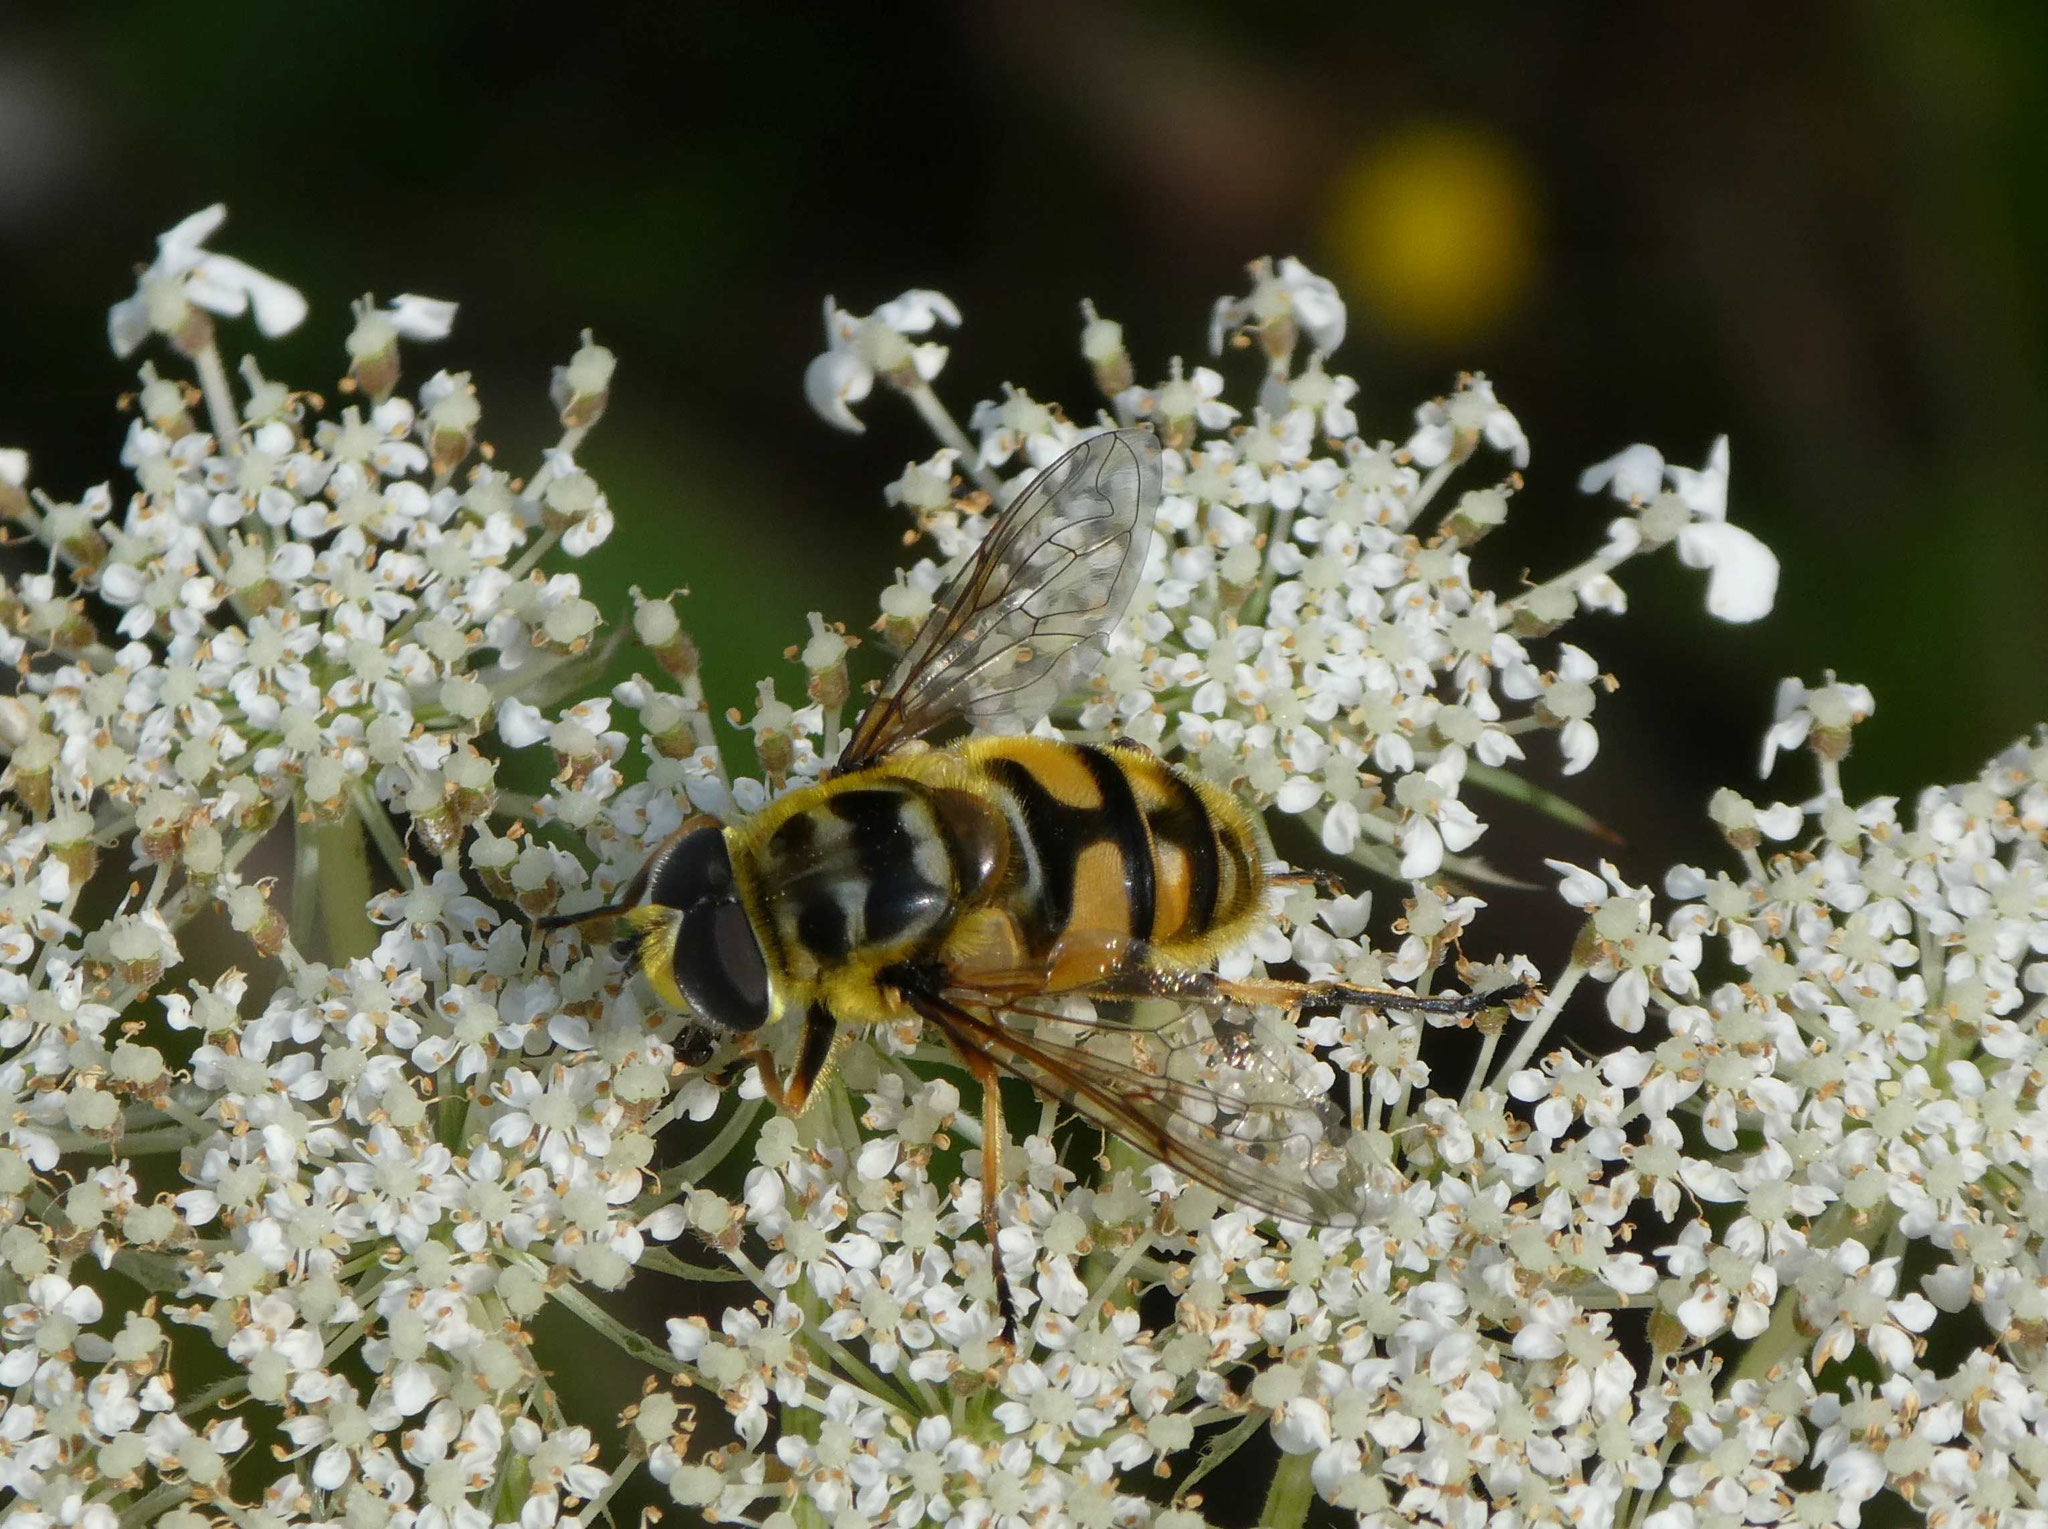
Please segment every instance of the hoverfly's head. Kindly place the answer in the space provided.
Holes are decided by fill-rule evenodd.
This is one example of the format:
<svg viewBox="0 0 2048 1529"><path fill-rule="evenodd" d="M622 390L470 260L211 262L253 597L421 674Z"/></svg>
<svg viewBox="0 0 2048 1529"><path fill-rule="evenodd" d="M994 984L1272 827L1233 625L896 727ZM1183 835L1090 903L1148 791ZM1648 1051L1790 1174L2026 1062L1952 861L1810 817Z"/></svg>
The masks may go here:
<svg viewBox="0 0 2048 1529"><path fill-rule="evenodd" d="M644 901L627 916L637 933L635 955L664 999L711 1023L733 1031L753 1031L765 1023L771 1010L767 964L741 898L723 831L712 824L683 834L665 849L648 871Z"/></svg>

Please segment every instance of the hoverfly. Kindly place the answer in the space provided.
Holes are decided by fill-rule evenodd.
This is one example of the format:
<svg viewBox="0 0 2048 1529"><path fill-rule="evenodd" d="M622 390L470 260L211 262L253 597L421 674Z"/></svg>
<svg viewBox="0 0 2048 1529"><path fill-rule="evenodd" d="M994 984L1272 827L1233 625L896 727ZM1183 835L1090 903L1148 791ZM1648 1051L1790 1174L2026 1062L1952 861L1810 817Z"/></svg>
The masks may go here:
<svg viewBox="0 0 2048 1529"><path fill-rule="evenodd" d="M1017 734L1095 672L1139 582L1162 489L1159 443L1150 431L1122 429L1089 436L1038 475L995 520L860 720L826 779L783 795L742 824L694 817L653 854L615 904L540 921L544 930L616 915L632 931L619 948L644 970L659 998L738 1038L777 1107L801 1114L858 1027L918 1016L942 1033L981 1087L984 1124L982 1211L1007 1334L1015 1312L995 1235L1005 1133L998 1080L1007 1071L1188 1176L1265 1213L1314 1225L1356 1225L1365 1215L1366 1164L1346 1150L1352 1133L1319 1084L1328 1080L1271 1012L1356 1005L1464 1015L1522 995L1520 986L1483 996L1431 997L1330 983L1222 979L1212 966L1256 929L1272 881L1248 812L1226 791L1127 741L1101 746ZM801 1019L801 1038L787 1076L759 1036L785 1016ZM1072 1018L1064 1000L1109 1001L1116 1012L1166 1019ZM965 722L971 735L935 748L926 735Z"/></svg>

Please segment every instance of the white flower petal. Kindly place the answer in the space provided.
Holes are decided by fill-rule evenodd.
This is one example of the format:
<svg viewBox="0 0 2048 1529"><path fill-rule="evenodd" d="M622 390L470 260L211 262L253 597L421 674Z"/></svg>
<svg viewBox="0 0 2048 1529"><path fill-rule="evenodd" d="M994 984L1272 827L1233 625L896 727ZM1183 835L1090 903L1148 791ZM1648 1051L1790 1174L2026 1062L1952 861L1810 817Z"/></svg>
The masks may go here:
<svg viewBox="0 0 2048 1529"><path fill-rule="evenodd" d="M451 331L459 307L456 302L407 293L394 298L387 311L394 328L405 338L424 341L445 339Z"/></svg>
<svg viewBox="0 0 2048 1529"><path fill-rule="evenodd" d="M1648 501L1661 487L1664 471L1664 459L1656 447L1639 443L1625 448L1615 455L1589 467L1581 473L1578 483L1580 492L1591 494L1610 487L1614 497L1624 502Z"/></svg>
<svg viewBox="0 0 2048 1529"><path fill-rule="evenodd" d="M525 748L544 741L549 735L550 729L542 714L537 708L516 699L509 698L500 703L497 713L496 725L501 738L509 748Z"/></svg>
<svg viewBox="0 0 2048 1529"><path fill-rule="evenodd" d="M1691 566L1711 569L1706 607L1712 615L1731 622L1744 623L1758 620L1772 610L1779 577L1779 562L1775 554L1750 532L1722 521L1696 522L1681 531L1678 542L1681 559Z"/></svg>
<svg viewBox="0 0 2048 1529"><path fill-rule="evenodd" d="M848 405L866 399L873 385L873 373L850 351L828 350L813 358L805 370L804 390L807 401L826 422L851 433L863 433L866 427L852 412Z"/></svg>

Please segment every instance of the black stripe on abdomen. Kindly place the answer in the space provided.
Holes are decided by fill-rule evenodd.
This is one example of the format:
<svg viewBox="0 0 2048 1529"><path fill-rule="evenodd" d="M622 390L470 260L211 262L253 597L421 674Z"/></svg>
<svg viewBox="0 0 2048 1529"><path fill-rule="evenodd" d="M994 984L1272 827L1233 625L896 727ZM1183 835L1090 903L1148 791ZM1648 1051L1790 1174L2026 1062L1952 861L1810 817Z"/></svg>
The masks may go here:
<svg viewBox="0 0 2048 1529"><path fill-rule="evenodd" d="M1151 812L1147 821L1155 843L1178 847L1186 857L1190 879L1190 903L1183 932L1202 935L1215 925L1220 887L1220 860L1214 819L1194 786L1175 771L1168 769L1160 771L1159 781L1171 794L1172 800Z"/></svg>
<svg viewBox="0 0 2048 1529"><path fill-rule="evenodd" d="M1140 940L1150 937L1156 910L1156 881L1151 836L1127 775L1105 751L1081 744L1077 749L1102 798L1100 836L1115 842L1123 863L1131 933Z"/></svg>
<svg viewBox="0 0 2048 1529"><path fill-rule="evenodd" d="M1074 807L1059 801L1020 760L1001 756L988 762L987 771L1012 799L1020 814L1027 851L1037 867L1037 892L1014 911L1032 950L1043 952L1065 931L1071 917L1078 860L1087 846L1100 838L1098 809Z"/></svg>

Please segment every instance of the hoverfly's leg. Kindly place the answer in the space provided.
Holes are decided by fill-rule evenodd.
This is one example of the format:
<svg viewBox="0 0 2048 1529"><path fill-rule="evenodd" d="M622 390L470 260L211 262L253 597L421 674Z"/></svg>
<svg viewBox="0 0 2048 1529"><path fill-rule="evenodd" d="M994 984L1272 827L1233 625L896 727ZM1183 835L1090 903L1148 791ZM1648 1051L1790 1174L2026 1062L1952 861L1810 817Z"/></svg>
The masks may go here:
<svg viewBox="0 0 2048 1529"><path fill-rule="evenodd" d="M1483 994L1422 995L1336 982L1307 982L1273 978L1230 980L1206 970L1160 970L1143 964L1141 950L1133 948L1131 960L1087 989L1087 997L1119 999L1169 998L1196 1002L1221 1000L1246 1005L1321 1012L1352 1005L1382 1009L1465 1017L1527 996L1534 989L1528 982L1516 982Z"/></svg>
<svg viewBox="0 0 2048 1529"><path fill-rule="evenodd" d="M816 1098L823 1083L828 1079L845 1047L851 1041L851 1032L842 1032L830 1009L822 1001L813 1003L807 1013L797 1059L776 1103L792 1115L801 1116Z"/></svg>
<svg viewBox="0 0 2048 1529"><path fill-rule="evenodd" d="M1333 874L1322 871L1296 868L1277 863L1264 867L1265 879L1268 885L1287 887L1312 886L1326 894L1335 895L1342 893L1342 884Z"/></svg>
<svg viewBox="0 0 2048 1529"><path fill-rule="evenodd" d="M982 1088L983 1099L982 1192L981 1218L988 1245L1002 1321L1002 1339L1015 1348L1019 1329L1017 1305L1011 1289L1000 1246L999 1196L1003 1182L1002 1162L1006 1140L1006 1130L1001 1104L1000 1073L994 1063L985 1057L961 1051L963 1061Z"/></svg>
<svg viewBox="0 0 2048 1529"><path fill-rule="evenodd" d="M1281 979L1256 979L1240 982L1217 979L1219 995L1237 1002L1324 1013L1351 1006L1460 1017L1467 1017L1527 996L1532 989L1528 982L1518 982L1484 993L1453 995L1423 995L1336 982L1294 982Z"/></svg>
<svg viewBox="0 0 2048 1529"><path fill-rule="evenodd" d="M915 1011L938 1026L983 1092L983 1118L981 1219L988 1245L1002 1323L1001 1339L1015 1347L1019 1330L1018 1310L1003 1261L1000 1240L999 1196L1002 1185L1006 1131L1001 1104L999 1067L965 1039L959 1025L966 1017L939 992L932 971L905 968L887 975Z"/></svg>
<svg viewBox="0 0 2048 1529"><path fill-rule="evenodd" d="M576 914L552 914L533 920L533 927L537 930L546 932L593 923L603 919L622 916L631 911L634 903L622 901L608 904Z"/></svg>
<svg viewBox="0 0 2048 1529"><path fill-rule="evenodd" d="M772 1106L780 1112L787 1109L784 1084L772 1054L765 1046L756 1046L744 1059L752 1062L762 1083L765 1094Z"/></svg>

